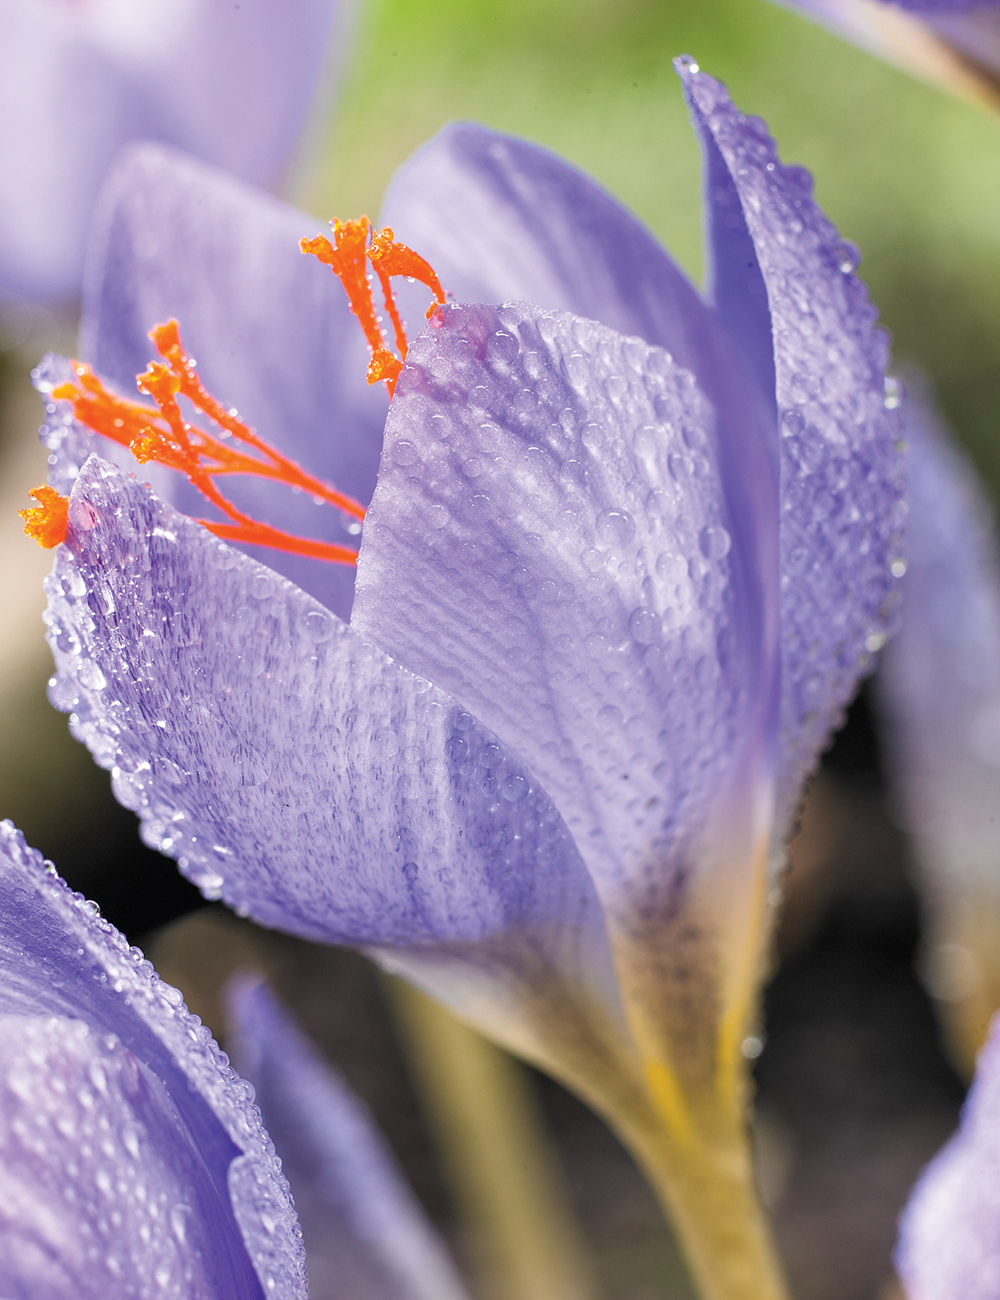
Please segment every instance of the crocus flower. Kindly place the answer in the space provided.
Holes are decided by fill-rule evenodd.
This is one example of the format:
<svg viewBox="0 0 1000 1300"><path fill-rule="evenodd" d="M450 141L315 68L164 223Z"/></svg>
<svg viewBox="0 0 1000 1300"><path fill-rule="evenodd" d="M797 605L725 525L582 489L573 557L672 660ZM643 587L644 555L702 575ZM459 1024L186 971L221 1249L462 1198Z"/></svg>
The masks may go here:
<svg viewBox="0 0 1000 1300"><path fill-rule="evenodd" d="M79 290L87 227L97 194L116 152L131 139L167 141L255 183L270 186L282 180L326 59L331 28L340 6L332 0L296 0L281 4L258 0L223 5L210 0L5 0L0 12L0 190L0 296L32 300L67 298Z"/></svg>
<svg viewBox="0 0 1000 1300"><path fill-rule="evenodd" d="M754 1198L744 1130L746 1075L742 1046L752 1029L782 850L804 778L893 619L901 499L894 410L884 402L885 342L847 246L811 199L808 173L780 164L763 122L739 114L721 85L684 59L678 64L705 152L712 301L702 299L643 227L592 182L544 150L470 125L447 128L396 179L385 206L398 238L427 258L455 297L411 343L383 429L339 283L294 250L308 220L195 163L153 150L132 154L113 184L85 326L85 351L102 375L123 384L146 361L148 325L177 316L206 384L315 474L369 506L355 571L276 551L266 566L178 511L203 513L183 479L153 466L155 492L111 462L126 453L77 424L67 403L50 400L46 430L56 489L69 494L68 526L49 585L54 701L143 822L143 834L204 889L266 925L361 948L435 994L496 1039L563 1078L605 1112L641 1157L671 1208L706 1297L779 1297L784 1291ZM234 502L267 523L345 547L357 523L257 475ZM76 372L55 361L38 376L43 391Z"/></svg>
<svg viewBox="0 0 1000 1300"><path fill-rule="evenodd" d="M957 94L1000 109L1000 0L779 0L787 7L803 12L864 49L924 79L941 84Z"/></svg>
<svg viewBox="0 0 1000 1300"><path fill-rule="evenodd" d="M314 1055L265 989L245 984L234 999L244 1058L261 1085L260 1102L275 1119L281 1160L261 1122L252 1087L235 1073L205 1027L185 1009L180 992L159 980L150 963L83 898L74 894L10 824L1 822L0 841L0 1291L5 1297L50 1300L65 1296L111 1300L156 1295L178 1300L291 1300L308 1295L302 1238L285 1175L302 1207L307 1246L316 1266L309 1293L314 1300L461 1300L464 1290L360 1104Z"/></svg>
<svg viewBox="0 0 1000 1300"><path fill-rule="evenodd" d="M1000 800L1000 565L994 521L972 469L937 424L930 407L918 394L909 400L905 436L910 447L908 561L901 628L887 651L879 678L892 769L904 818L912 833L927 902L928 942L927 965L932 990L939 998L955 1056L970 1073L994 1012L1000 1007L1000 840L997 811Z"/></svg>
<svg viewBox="0 0 1000 1300"><path fill-rule="evenodd" d="M963 1110L960 1129L924 1172L902 1217L895 1261L909 1300L997 1300L1000 1295L1000 1023L998 1019L979 1058L975 1079Z"/></svg>

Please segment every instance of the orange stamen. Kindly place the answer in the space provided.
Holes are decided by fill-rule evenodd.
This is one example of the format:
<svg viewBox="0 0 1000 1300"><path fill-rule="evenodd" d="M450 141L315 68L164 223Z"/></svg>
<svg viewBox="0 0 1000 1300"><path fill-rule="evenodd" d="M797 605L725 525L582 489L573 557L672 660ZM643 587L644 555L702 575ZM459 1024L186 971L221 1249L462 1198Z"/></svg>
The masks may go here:
<svg viewBox="0 0 1000 1300"><path fill-rule="evenodd" d="M428 262L406 245L396 242L391 227L374 233L366 216L350 221L333 223L335 247L322 235L300 241L301 252L313 255L330 267L343 284L352 310L360 322L372 352L368 373L369 385L385 380L391 399L408 350L408 341L391 286L391 277L400 275L419 281L431 290L436 298L426 312L428 320L445 302L446 296L438 277ZM373 301L370 279L365 268L365 257L371 262L379 280L388 314L392 323L398 357L389 350Z"/></svg>
<svg viewBox="0 0 1000 1300"><path fill-rule="evenodd" d="M52 549L65 540L68 524L68 510L69 498L62 495L48 485L42 485L32 490L29 495L39 502L38 506L19 511L19 515L24 521L24 532L46 549Z"/></svg>
<svg viewBox="0 0 1000 1300"><path fill-rule="evenodd" d="M268 478L305 491L362 522L366 511L359 502L311 475L268 444L207 391L181 343L177 321L172 320L156 327L149 333L163 361L153 361L137 379L137 387L155 401L156 409L110 392L87 365L72 363L76 381L59 385L52 394L55 399L71 401L77 421L129 449L140 463L154 462L184 474L231 522L200 521L219 537L341 563L356 564L356 552L349 547L298 537L252 519L221 493L215 483L216 476L242 474ZM223 430L222 436L243 444L252 454L185 420L177 396L182 396Z"/></svg>

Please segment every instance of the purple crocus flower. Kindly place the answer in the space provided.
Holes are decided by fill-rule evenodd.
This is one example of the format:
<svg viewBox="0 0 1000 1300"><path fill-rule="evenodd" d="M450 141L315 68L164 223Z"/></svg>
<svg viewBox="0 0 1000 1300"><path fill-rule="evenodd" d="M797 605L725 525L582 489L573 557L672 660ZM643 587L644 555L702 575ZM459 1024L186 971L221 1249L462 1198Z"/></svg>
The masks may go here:
<svg viewBox="0 0 1000 1300"><path fill-rule="evenodd" d="M295 0L281 5L262 0L223 5L212 0L6 0L0 8L0 186L0 296L33 300L66 298L79 290L87 227L97 194L115 154L127 141L144 138L166 141L261 185L274 185L283 177L322 71L335 14L346 7L331 0Z"/></svg>
<svg viewBox="0 0 1000 1300"><path fill-rule="evenodd" d="M369 506L356 574L291 555L261 561L224 544L177 510L199 511L186 484L157 469L153 491L111 463L118 455L51 402L46 429L55 486L70 493L69 528L49 584L55 701L143 823L143 834L207 892L266 925L362 949L432 992L498 1040L566 1080L613 1119L669 1202L706 1296L777 1297L784 1293L755 1203L744 1131L744 1040L752 1030L782 848L806 774L892 622L901 506L894 412L884 404L885 340L855 269L857 257L815 205L807 172L780 164L763 122L739 114L720 85L686 59L678 64L705 152L712 301L705 303L640 223L589 180L544 150L470 125L446 128L396 178L385 207L398 236L429 259L456 298L412 344L384 428L340 287L294 250L309 221L203 166L160 151L134 152L113 181L85 323L85 352L101 373L124 385L146 361L149 324L176 315L208 384L289 453ZM332 541L352 540L340 518L255 478L238 500L258 518ZM38 377L43 391L67 373L54 362Z"/></svg>
<svg viewBox="0 0 1000 1300"><path fill-rule="evenodd" d="M115 1300L156 1294L170 1300L293 1300L308 1294L302 1239L286 1176L303 1211L307 1247L317 1266L309 1293L314 1300L461 1300L464 1292L444 1251L402 1181L364 1110L313 1053L264 988L243 985L234 1000L243 1057L260 1086L259 1100L268 1118L273 1112L281 1161L261 1123L252 1088L232 1070L206 1028L186 1010L179 991L160 981L142 954L64 883L8 822L1 822L0 838L0 1292L13 1300L52 1300L66 1296Z"/></svg>
<svg viewBox="0 0 1000 1300"><path fill-rule="evenodd" d="M779 0L785 6L807 14L850 41L924 79L942 84L958 94L1000 109L1000 0Z"/></svg>
<svg viewBox="0 0 1000 1300"><path fill-rule="evenodd" d="M929 946L926 960L932 990L939 997L954 1056L969 1073L1000 1001L1000 826L996 820L1000 791L1000 560L993 517L972 469L945 434L920 392L908 399L905 437L910 447L908 561L901 628L886 652L879 678L898 796L912 834L928 904Z"/></svg>
<svg viewBox="0 0 1000 1300"><path fill-rule="evenodd" d="M1000 1295L1000 1024L997 1020L979 1059L975 1080L963 1110L960 1129L924 1172L902 1217L895 1261L909 1300L997 1300Z"/></svg>

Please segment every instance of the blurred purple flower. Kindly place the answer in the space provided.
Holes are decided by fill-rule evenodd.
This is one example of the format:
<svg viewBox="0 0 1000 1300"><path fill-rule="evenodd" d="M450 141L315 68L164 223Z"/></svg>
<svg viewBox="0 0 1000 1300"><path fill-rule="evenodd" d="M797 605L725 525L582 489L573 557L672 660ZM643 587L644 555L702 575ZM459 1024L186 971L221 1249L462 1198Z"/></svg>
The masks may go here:
<svg viewBox="0 0 1000 1300"><path fill-rule="evenodd" d="M993 515L972 468L951 442L917 384L906 405L905 435L909 450L907 537L908 564L900 629L887 650L878 676L893 772L904 816L913 834L927 905L928 950L924 960L931 990L937 996L956 1059L969 1074L1000 1000L1000 829L996 813L1000 802L1000 558Z"/></svg>
<svg viewBox="0 0 1000 1300"><path fill-rule="evenodd" d="M996 1020L979 1060L974 1082L963 1109L960 1129L924 1172L902 1217L895 1261L909 1300L997 1300L1000 1295L1000 1020Z"/></svg>
<svg viewBox="0 0 1000 1300"><path fill-rule="evenodd" d="M281 1161L261 1123L252 1088L233 1071L204 1026L186 1010L178 991L159 980L148 961L61 880L8 822L1 822L0 838L0 1294L42 1300L162 1296L167 1300L290 1300L307 1295L302 1239L285 1176L302 1207L307 1249L316 1251L311 1300L462 1300L462 1289L440 1244L409 1194L365 1112L302 1039L263 987L244 985L234 999L245 1061L260 1086L260 1106L275 1123ZM332 1243L338 1245L338 1268L328 1255Z"/></svg>
<svg viewBox="0 0 1000 1300"><path fill-rule="evenodd" d="M779 0L784 6L805 13L852 42L926 80L940 84L962 96L1000 110L1000 0Z"/></svg>
<svg viewBox="0 0 1000 1300"><path fill-rule="evenodd" d="M779 163L763 122L739 114L720 85L685 60L679 65L705 152L713 304L707 306L644 228L593 183L542 149L468 125L445 129L396 178L384 213L402 239L428 257L458 300L414 341L382 434L381 394L365 391L363 346L338 285L295 251L307 219L193 162L145 148L121 164L107 205L84 327L88 359L123 386L147 361L149 324L176 315L207 382L288 453L370 506L353 593L350 572L279 554L270 568L220 542L165 502L197 511L186 484L154 470L156 494L91 453L96 441L53 402L46 430L56 487L71 492L70 531L49 584L54 700L143 821L143 833L207 892L267 925L365 949L446 1001L492 1036L562 1076L612 1116L653 1169L694 1148L745 1197L728 1224L715 1200L710 1229L734 1241L753 1195L743 1139L743 1039L752 1027L781 851L804 779L892 620L901 500L894 414L882 400L886 345L848 246L814 204L808 173ZM254 480L239 501L258 518L332 541L350 540L338 519ZM737 1267L695 1232L694 1265L709 1275ZM683 1223L686 1197L703 1194L682 1181L670 1191ZM38 378L43 391L63 375L55 362Z"/></svg>
<svg viewBox="0 0 1000 1300"><path fill-rule="evenodd" d="M6 0L0 8L0 186L0 296L26 300L63 299L79 291L87 228L98 191L119 148L132 139L165 141L258 184L271 186L282 180L322 71L335 15L346 6L333 0L295 0L281 4L260 0L223 4L210 0Z"/></svg>
<svg viewBox="0 0 1000 1300"><path fill-rule="evenodd" d="M229 1004L234 1027L233 1055L236 1065L253 1086L256 1100L290 1185L303 1236L308 1267L310 1300L462 1300L466 1293L451 1260L399 1172L394 1159L366 1109L294 1025L263 982L242 977L231 986Z"/></svg>

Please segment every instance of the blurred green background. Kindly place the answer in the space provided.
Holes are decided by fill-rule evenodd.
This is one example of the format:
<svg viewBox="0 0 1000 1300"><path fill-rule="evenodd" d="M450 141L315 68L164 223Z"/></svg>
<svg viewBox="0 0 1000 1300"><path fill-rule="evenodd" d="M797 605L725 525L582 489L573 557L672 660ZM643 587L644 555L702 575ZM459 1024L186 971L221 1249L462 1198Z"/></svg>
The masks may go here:
<svg viewBox="0 0 1000 1300"><path fill-rule="evenodd" d="M931 375L944 410L988 477L995 495L1000 493L1000 442L995 438L1000 398L1000 124L985 111L956 101L876 61L802 18L765 0L371 0L360 9L356 56L317 169L298 197L309 209L327 217L376 212L390 174L412 150L449 119L467 118L544 143L591 173L643 219L697 281L702 272L698 152L671 59L690 52L705 70L726 81L740 108L766 118L785 158L813 171L818 199L843 232L863 249L862 272L896 341L896 357L917 361Z"/></svg>

